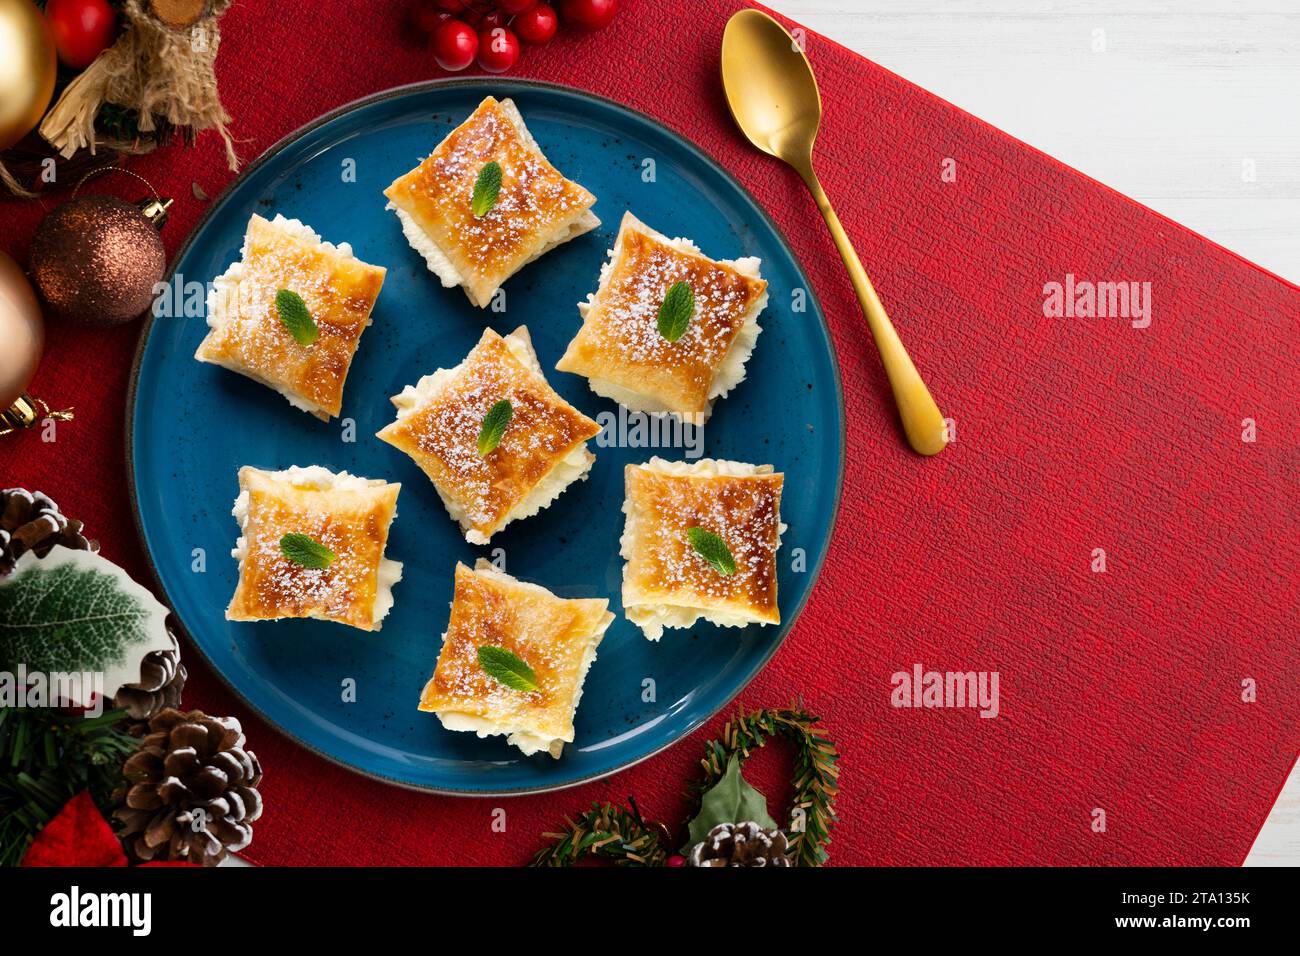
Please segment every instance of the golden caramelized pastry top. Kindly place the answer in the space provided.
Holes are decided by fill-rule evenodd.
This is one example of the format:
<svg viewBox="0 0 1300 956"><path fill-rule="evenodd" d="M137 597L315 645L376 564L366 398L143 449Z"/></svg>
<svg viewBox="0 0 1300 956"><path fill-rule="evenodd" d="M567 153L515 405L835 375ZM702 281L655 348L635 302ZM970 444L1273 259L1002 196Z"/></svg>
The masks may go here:
<svg viewBox="0 0 1300 956"><path fill-rule="evenodd" d="M418 167L394 181L384 192L394 206L410 214L453 264L468 286L493 288L558 237L554 234L594 204L595 196L557 171L527 134L516 125L517 111L488 96L467 120L451 132ZM474 215L471 202L476 181L485 164L495 160L503 170L500 191L493 207L481 218Z"/></svg>
<svg viewBox="0 0 1300 956"><path fill-rule="evenodd" d="M490 570L474 570L457 563L450 621L433 678L425 686L418 709L425 711L453 711L526 728L538 736L572 739L572 717L584 669L583 663L612 618L606 599L562 599L537 586L526 584ZM538 689L530 692L513 689L490 676L479 663L480 647L503 647L524 661L533 671Z"/></svg>
<svg viewBox="0 0 1300 956"><path fill-rule="evenodd" d="M248 493L247 516L242 529L245 549L240 578L227 615L232 619L261 619L317 616L369 630L372 626L375 599L379 589L378 574L401 485L377 483L365 488L341 488L322 483L293 482L251 467L243 467L239 474L241 491ZM281 549L281 538L294 533L307 535L336 554L328 569L309 569L292 562Z"/></svg>
<svg viewBox="0 0 1300 956"><path fill-rule="evenodd" d="M556 368L601 379L630 390L659 399L676 412L703 412L707 407L710 387L749 312L766 290L766 282L741 273L731 266L664 242L628 213L623 221L609 271L588 310L582 327ZM658 328L658 312L670 288L681 280L689 284L694 295L695 309L685 333L675 342L662 337Z"/></svg>
<svg viewBox="0 0 1300 956"><path fill-rule="evenodd" d="M741 608L761 619L778 622L776 554L780 537L779 507L784 475L769 472L750 475L674 475L630 464L624 469L629 513L625 600L630 593L638 604L653 603L714 609ZM735 561L735 574L723 575L692 547L687 531L695 526L718 536L725 542Z"/></svg>
<svg viewBox="0 0 1300 956"><path fill-rule="evenodd" d="M211 331L199 351L199 358L232 367L322 407L331 417L340 414L343 388L349 366L382 285L387 271L286 231L256 214L249 221L237 285L224 293L225 299L218 309L229 321ZM299 345L282 321L274 299L282 288L299 294L321 333L310 346Z"/></svg>
<svg viewBox="0 0 1300 956"><path fill-rule="evenodd" d="M489 536L521 500L574 448L599 433L600 426L564 401L537 371L524 365L497 332L487 328L464 362L433 393L431 398L380 431L379 437L412 456L443 494L464 508L470 528ZM478 440L486 413L503 398L511 403L512 415L496 448L485 456L478 453Z"/></svg>

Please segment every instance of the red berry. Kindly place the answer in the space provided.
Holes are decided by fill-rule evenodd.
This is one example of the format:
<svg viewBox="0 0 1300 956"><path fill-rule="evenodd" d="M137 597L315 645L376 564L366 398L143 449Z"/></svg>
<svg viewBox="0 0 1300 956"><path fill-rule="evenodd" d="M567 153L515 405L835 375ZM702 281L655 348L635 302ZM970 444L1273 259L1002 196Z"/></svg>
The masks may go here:
<svg viewBox="0 0 1300 956"><path fill-rule="evenodd" d="M498 27L506 27L506 16L501 10L492 10L479 16L471 21L476 27L480 33Z"/></svg>
<svg viewBox="0 0 1300 956"><path fill-rule="evenodd" d="M467 7L469 0L434 0L435 5L446 12L453 13L458 13Z"/></svg>
<svg viewBox="0 0 1300 956"><path fill-rule="evenodd" d="M114 40L117 24L117 12L104 0L50 0L46 5L45 14L51 28L59 58L66 65L75 69L84 69Z"/></svg>
<svg viewBox="0 0 1300 956"><path fill-rule="evenodd" d="M684 856L680 855L673 855L666 858L665 865L668 867L681 867L685 866L686 860Z"/></svg>
<svg viewBox="0 0 1300 956"><path fill-rule="evenodd" d="M497 0L497 5L505 14L513 16L524 12L534 6L539 0Z"/></svg>
<svg viewBox="0 0 1300 956"><path fill-rule="evenodd" d="M438 28L432 39L432 46L434 57L439 66L445 70L452 72L463 70L473 62L479 46L478 36L470 26L462 21L450 18Z"/></svg>
<svg viewBox="0 0 1300 956"><path fill-rule="evenodd" d="M602 29L610 24L616 12L617 6L616 0L562 0L560 11L565 22L583 30L589 31Z"/></svg>
<svg viewBox="0 0 1300 956"><path fill-rule="evenodd" d="M479 37L478 66L486 71L493 73L502 73L513 67L517 61L520 53L519 40L511 30L505 27L498 26L484 29Z"/></svg>
<svg viewBox="0 0 1300 956"><path fill-rule="evenodd" d="M549 42L556 35L558 24L558 17L554 8L546 3L538 3L516 17L512 25L515 31L524 42L534 45L541 45Z"/></svg>

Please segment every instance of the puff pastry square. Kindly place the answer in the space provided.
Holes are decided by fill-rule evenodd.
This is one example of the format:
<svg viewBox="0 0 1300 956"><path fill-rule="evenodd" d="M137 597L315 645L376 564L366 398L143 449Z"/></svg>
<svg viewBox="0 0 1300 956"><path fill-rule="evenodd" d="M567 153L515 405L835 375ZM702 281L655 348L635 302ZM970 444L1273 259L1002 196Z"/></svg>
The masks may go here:
<svg viewBox="0 0 1300 956"><path fill-rule="evenodd" d="M503 337L488 328L464 361L454 368L437 370L392 399L398 410L396 420L378 432L378 437L409 455L429 477L452 517L457 520L469 543L486 544L492 535L511 521L530 516L552 503L571 482L586 478L595 457L587 448L587 441L599 433L600 426L567 403L546 383L525 326ZM486 455L479 455L478 440L486 412L503 399L511 403L512 415L498 446Z"/></svg>
<svg viewBox="0 0 1300 956"><path fill-rule="evenodd" d="M226 615L228 620L247 621L287 618L314 618L338 622L365 630L378 630L393 604L392 586L401 579L402 565L383 556L401 485L332 472L320 466L294 467L281 471L265 471L246 466L239 470L240 490L233 511L242 532L232 553L239 561L239 581ZM288 534L304 534L326 547L336 555L326 569L305 568L287 558L280 543Z"/></svg>
<svg viewBox="0 0 1300 956"><path fill-rule="evenodd" d="M696 425L706 420L714 403L742 381L760 330L757 319L767 302L766 282L761 278L757 257L718 262L707 257L688 239L670 239L626 213L595 292L578 307L584 323L556 367L588 378L592 390L638 412L673 412ZM669 290L678 282L687 282L694 295L694 312L684 334L674 342L667 339L658 330L658 312Z"/></svg>
<svg viewBox="0 0 1300 956"><path fill-rule="evenodd" d="M480 558L474 570L457 563L450 621L433 675L422 691L418 709L435 713L448 730L477 732L477 736L504 735L527 756L544 750L558 759L564 744L574 741L574 718L586 676L604 633L614 618L605 599L562 599L539 586L517 581ZM487 673L479 662L480 647L504 648L525 662L532 669L538 690L526 692L509 687Z"/></svg>
<svg viewBox="0 0 1300 956"><path fill-rule="evenodd" d="M597 197L559 173L545 157L512 100L489 97L418 166L392 183L385 191L390 207L396 211L408 242L418 251L445 287L461 286L475 306L486 307L499 287L520 268L555 247L599 226L599 219L589 211ZM471 207L474 186L483 167L494 160L502 168L502 183L496 203L485 215L476 218Z"/></svg>
<svg viewBox="0 0 1300 956"><path fill-rule="evenodd" d="M656 457L643 465L626 465L625 529L621 541L621 555L625 560L622 599L627 618L640 627L649 640L659 640L665 627L688 628L701 618L724 627L779 623L776 556L785 527L779 518L783 477L769 466L705 458L693 463L665 461ZM724 575L695 551L688 532L695 527L721 537L734 558L735 573Z"/></svg>
<svg viewBox="0 0 1300 956"><path fill-rule="evenodd" d="M272 222L256 214L249 221L240 259L214 281L206 302L209 331L194 355L197 360L220 365L279 391L291 404L324 420L340 415L344 385L352 360L384 280L386 269L357 260L348 243L330 244L301 222L278 214ZM300 345L282 322L275 300L281 289L293 290L302 298L318 328L320 336L309 346Z"/></svg>

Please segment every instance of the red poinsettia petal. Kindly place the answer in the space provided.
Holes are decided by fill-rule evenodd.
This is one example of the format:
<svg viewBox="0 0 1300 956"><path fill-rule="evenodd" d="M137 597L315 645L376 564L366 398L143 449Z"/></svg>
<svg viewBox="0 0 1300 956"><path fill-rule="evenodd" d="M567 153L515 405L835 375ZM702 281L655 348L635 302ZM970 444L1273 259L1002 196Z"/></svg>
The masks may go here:
<svg viewBox="0 0 1300 956"><path fill-rule="evenodd" d="M27 867L59 867L78 866L101 867L123 867L127 865L126 856L116 836L87 791L82 791L69 801L64 807L38 834L29 848L21 865Z"/></svg>

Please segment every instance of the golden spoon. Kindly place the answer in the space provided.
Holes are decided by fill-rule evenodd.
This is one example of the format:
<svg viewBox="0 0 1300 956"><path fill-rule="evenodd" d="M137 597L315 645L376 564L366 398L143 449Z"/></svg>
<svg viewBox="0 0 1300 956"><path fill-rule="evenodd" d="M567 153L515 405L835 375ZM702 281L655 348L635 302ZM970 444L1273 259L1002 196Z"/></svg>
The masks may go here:
<svg viewBox="0 0 1300 956"><path fill-rule="evenodd" d="M946 442L944 418L903 345L812 168L812 151L821 118L821 101L811 66L797 43L778 22L760 11L749 9L734 14L724 32L721 54L722 79L729 108L742 133L759 149L789 164L800 174L815 199L844 262L883 362L910 446L921 455L935 455L944 448Z"/></svg>

